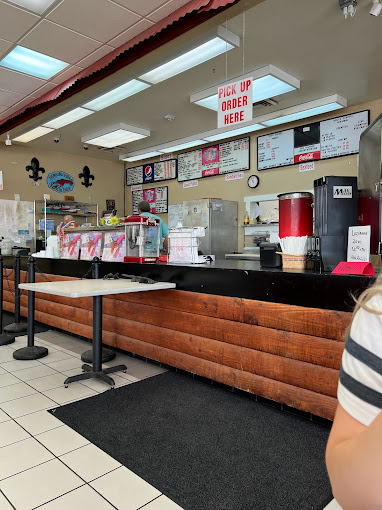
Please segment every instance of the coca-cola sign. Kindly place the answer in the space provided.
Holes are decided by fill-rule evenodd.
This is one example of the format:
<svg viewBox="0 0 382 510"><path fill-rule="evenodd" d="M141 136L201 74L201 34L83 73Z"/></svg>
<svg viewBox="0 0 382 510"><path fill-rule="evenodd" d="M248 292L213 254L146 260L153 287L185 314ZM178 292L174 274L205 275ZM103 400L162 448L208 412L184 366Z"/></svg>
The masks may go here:
<svg viewBox="0 0 382 510"><path fill-rule="evenodd" d="M320 159L320 151L313 151L315 152L310 152L302 154L295 155L294 158L294 162L297 163L308 161L310 161Z"/></svg>

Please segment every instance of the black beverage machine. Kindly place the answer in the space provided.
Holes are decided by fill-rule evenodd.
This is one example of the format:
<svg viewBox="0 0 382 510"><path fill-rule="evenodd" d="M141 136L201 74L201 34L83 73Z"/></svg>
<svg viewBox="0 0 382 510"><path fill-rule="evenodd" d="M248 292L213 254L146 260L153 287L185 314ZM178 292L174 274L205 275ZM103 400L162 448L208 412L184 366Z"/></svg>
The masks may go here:
<svg viewBox="0 0 382 510"><path fill-rule="evenodd" d="M346 261L347 257L348 227L357 225L358 202L357 181L357 177L343 176L327 176L314 180L314 232L316 247L316 251L319 250L324 271L331 271L342 261Z"/></svg>

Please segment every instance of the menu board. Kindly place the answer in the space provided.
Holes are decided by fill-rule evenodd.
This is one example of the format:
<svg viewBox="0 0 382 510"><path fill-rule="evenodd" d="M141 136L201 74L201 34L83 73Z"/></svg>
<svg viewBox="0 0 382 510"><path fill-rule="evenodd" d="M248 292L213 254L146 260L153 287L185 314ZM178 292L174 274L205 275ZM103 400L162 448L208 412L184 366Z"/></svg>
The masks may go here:
<svg viewBox="0 0 382 510"><path fill-rule="evenodd" d="M168 186L164 187L160 187L148 189L133 191L132 194L133 210L133 214L138 214L138 206L139 202L143 201L147 201L150 205L150 209L153 214L168 213Z"/></svg>
<svg viewBox="0 0 382 510"><path fill-rule="evenodd" d="M176 179L177 175L177 162L176 158L171 160L167 160L162 162L150 163L126 169L126 185L128 186L148 183L165 180Z"/></svg>
<svg viewBox="0 0 382 510"><path fill-rule="evenodd" d="M342 116L320 122L304 125L300 127L258 137L257 142L258 171L311 161L336 157L358 153L360 136L369 123L369 110Z"/></svg>
<svg viewBox="0 0 382 510"><path fill-rule="evenodd" d="M357 113L335 118L320 123L321 139L321 159L325 159L340 156L346 154L354 154L359 152L359 142L361 133L365 130L369 123L368 112L364 111Z"/></svg>
<svg viewBox="0 0 382 510"><path fill-rule="evenodd" d="M249 136L241 139L226 142L205 148L192 151L178 155L178 182L184 181L244 170L250 169L249 154Z"/></svg>
<svg viewBox="0 0 382 510"><path fill-rule="evenodd" d="M141 184L143 183L143 165L135 167L126 169L126 185L128 186L132 185Z"/></svg>
<svg viewBox="0 0 382 510"><path fill-rule="evenodd" d="M174 159L170 160L162 161L154 163L154 181L158 181L174 179L177 177L177 160Z"/></svg>
<svg viewBox="0 0 382 510"><path fill-rule="evenodd" d="M294 130L290 129L285 131L259 137L257 141L258 153L258 170L263 170L276 167L290 165L294 163Z"/></svg>

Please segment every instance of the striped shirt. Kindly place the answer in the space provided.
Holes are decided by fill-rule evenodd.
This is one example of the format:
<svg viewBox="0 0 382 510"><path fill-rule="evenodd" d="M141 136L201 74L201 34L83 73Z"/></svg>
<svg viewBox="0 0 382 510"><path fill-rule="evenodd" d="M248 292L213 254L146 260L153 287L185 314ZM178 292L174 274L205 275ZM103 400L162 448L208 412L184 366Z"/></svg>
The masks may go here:
<svg viewBox="0 0 382 510"><path fill-rule="evenodd" d="M360 307L354 318L349 336L346 342L342 360L338 390L338 400L342 407L356 420L367 426L372 422L382 409L382 316L370 313ZM382 311L382 296L378 295L371 298L367 303L368 308Z"/></svg>

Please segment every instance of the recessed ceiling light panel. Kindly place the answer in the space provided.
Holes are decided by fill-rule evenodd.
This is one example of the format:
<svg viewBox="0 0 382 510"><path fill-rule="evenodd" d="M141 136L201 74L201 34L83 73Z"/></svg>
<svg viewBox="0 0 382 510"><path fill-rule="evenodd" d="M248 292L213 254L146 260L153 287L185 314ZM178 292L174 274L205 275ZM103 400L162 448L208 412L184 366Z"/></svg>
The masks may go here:
<svg viewBox="0 0 382 510"><path fill-rule="evenodd" d="M45 12L56 0L7 0L10 2L14 4L22 7L38 14L41 14Z"/></svg>
<svg viewBox="0 0 382 510"><path fill-rule="evenodd" d="M51 132L54 130L46 127L40 126L25 133L15 138L13 138L13 141L18 142L26 143Z"/></svg>
<svg viewBox="0 0 382 510"><path fill-rule="evenodd" d="M164 148L159 148L160 152L167 153L176 152L185 149L201 145L206 144L206 140L198 139L196 140L186 142L182 142L172 146Z"/></svg>
<svg viewBox="0 0 382 510"><path fill-rule="evenodd" d="M207 136L205 136L205 140L213 142L231 137L235 137L236 136L253 132L264 128L265 127L260 124L254 123L247 126L232 130L224 132L222 132Z"/></svg>
<svg viewBox="0 0 382 510"><path fill-rule="evenodd" d="M92 111L84 108L78 107L50 121L43 124L43 126L54 129L58 129L72 123L89 115L95 113Z"/></svg>
<svg viewBox="0 0 382 510"><path fill-rule="evenodd" d="M69 64L46 55L17 45L4 59L0 61L0 66L1 66L43 79L49 79L68 66Z"/></svg>
<svg viewBox="0 0 382 510"><path fill-rule="evenodd" d="M97 111L101 110L107 107L142 91L150 86L149 84L133 79L122 85L94 99L83 105L86 108Z"/></svg>
<svg viewBox="0 0 382 510"><path fill-rule="evenodd" d="M81 142L84 143L110 148L114 147L144 138L150 136L150 131L121 123L91 134L81 137Z"/></svg>

